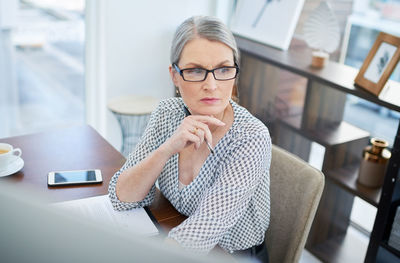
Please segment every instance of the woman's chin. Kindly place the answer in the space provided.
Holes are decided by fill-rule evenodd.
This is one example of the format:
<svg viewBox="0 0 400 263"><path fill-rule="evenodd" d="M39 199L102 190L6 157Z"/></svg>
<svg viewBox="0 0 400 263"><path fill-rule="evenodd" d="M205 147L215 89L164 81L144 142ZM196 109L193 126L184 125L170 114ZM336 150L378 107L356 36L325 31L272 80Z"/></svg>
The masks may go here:
<svg viewBox="0 0 400 263"><path fill-rule="evenodd" d="M199 115L211 116L215 116L220 115L224 111L226 107L222 107L220 106L218 107L215 106L211 107L198 107L198 108L194 110L194 114Z"/></svg>

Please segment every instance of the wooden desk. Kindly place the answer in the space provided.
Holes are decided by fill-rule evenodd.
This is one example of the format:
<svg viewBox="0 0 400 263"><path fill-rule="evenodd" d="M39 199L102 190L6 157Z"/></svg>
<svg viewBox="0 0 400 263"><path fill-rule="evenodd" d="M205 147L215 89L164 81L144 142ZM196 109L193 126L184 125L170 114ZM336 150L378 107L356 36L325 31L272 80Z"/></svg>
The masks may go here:
<svg viewBox="0 0 400 263"><path fill-rule="evenodd" d="M7 180L26 185L30 185L48 195L56 201L64 201L107 194L109 181L113 175L125 163L125 158L92 128L87 126L77 126L60 129L34 134L0 139L0 142L10 143L15 147L21 148L22 152L22 157L25 163L23 169L17 173L6 177L0 178L0 180ZM90 169L92 168L101 169L104 183L99 184L75 186L70 186L48 187L47 182L47 175L49 171L84 169ZM168 231L182 222L186 217L177 212L165 197L157 190L156 197L153 203L148 209L160 225L164 231Z"/></svg>

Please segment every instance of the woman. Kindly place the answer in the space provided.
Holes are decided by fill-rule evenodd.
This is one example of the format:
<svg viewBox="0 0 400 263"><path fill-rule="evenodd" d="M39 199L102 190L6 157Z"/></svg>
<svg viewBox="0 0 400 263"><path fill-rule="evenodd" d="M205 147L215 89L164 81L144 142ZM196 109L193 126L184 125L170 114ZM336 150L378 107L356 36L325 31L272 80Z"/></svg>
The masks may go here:
<svg viewBox="0 0 400 263"><path fill-rule="evenodd" d="M214 17L192 17L183 22L176 31L171 48L171 63L169 70L173 82L182 98L173 98L162 101L152 115L141 141L122 168L112 178L109 188L109 195L115 209L122 210L146 206L152 203L155 191L155 182L158 178L160 190L177 210L189 218L170 231L168 237L187 249L203 252L208 252L217 245L232 253L245 254L261 257L266 255L266 250L263 244L265 232L269 223L269 170L271 154L271 143L269 133L265 125L231 99L239 69L239 55L233 35L225 25Z"/></svg>

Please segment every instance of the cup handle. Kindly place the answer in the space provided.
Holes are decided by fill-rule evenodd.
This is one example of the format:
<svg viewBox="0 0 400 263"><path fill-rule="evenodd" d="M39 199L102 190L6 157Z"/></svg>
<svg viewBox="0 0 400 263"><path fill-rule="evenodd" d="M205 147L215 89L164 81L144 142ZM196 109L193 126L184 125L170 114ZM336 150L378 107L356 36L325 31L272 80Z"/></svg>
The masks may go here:
<svg viewBox="0 0 400 263"><path fill-rule="evenodd" d="M21 149L19 148L15 148L14 150L13 148L12 154L18 157L20 157L22 153Z"/></svg>

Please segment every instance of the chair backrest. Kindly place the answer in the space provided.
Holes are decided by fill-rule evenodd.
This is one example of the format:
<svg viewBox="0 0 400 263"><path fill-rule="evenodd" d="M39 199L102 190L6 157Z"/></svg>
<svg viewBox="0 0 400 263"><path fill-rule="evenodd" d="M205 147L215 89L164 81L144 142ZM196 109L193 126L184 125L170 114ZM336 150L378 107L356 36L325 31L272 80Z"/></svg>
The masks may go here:
<svg viewBox="0 0 400 263"><path fill-rule="evenodd" d="M270 172L270 187L271 209L270 224L265 237L265 241L268 251L271 263L289 263L298 262L305 245L324 187L324 176L322 172L314 168L299 158L288 152L274 145L272 146L272 156Z"/></svg>

